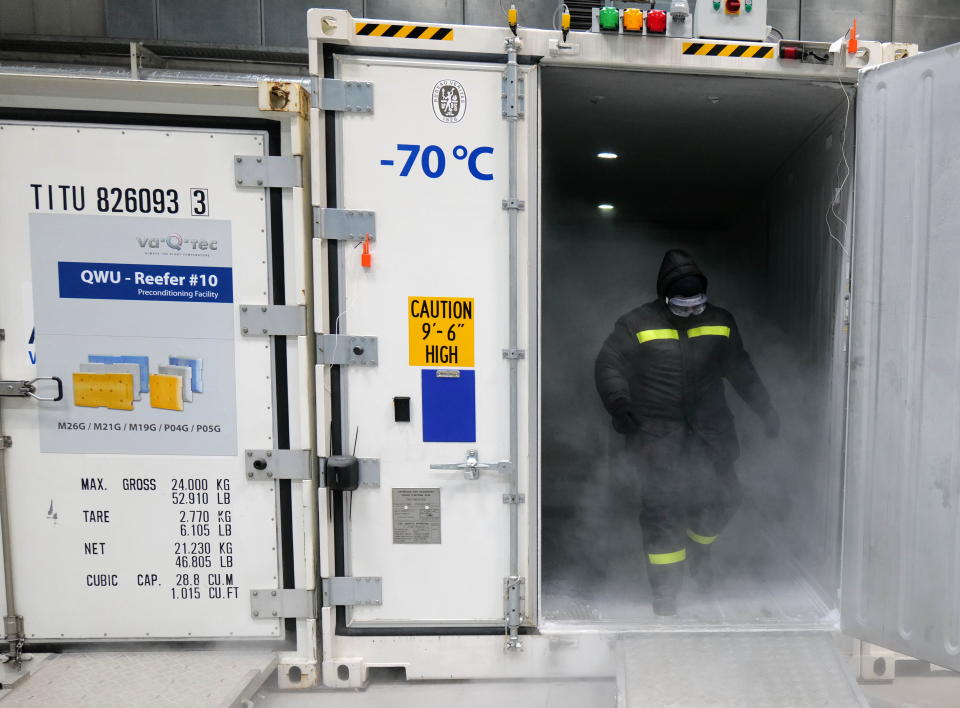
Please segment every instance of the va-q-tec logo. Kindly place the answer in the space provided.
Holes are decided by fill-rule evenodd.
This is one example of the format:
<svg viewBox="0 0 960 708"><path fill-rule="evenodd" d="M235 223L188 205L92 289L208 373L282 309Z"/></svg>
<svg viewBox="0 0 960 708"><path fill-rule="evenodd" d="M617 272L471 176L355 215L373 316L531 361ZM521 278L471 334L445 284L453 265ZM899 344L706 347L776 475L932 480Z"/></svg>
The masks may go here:
<svg viewBox="0 0 960 708"><path fill-rule="evenodd" d="M192 239L184 239L182 235L178 233L172 233L165 237L137 237L138 244L141 248L148 249L160 249L164 247L177 252L184 250L205 251L214 251L218 249L218 240Z"/></svg>

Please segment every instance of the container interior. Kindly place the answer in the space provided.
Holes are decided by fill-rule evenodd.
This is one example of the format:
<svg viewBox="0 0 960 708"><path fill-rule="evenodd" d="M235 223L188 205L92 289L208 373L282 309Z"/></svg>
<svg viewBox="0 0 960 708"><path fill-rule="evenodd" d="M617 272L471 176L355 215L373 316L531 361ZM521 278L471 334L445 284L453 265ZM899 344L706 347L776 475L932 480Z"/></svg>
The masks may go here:
<svg viewBox="0 0 960 708"><path fill-rule="evenodd" d="M542 194L540 286L541 390L541 625L650 629L728 628L741 629L825 628L835 626L842 502L843 404L846 378L844 321L847 205L853 182L854 90L833 80L726 77L543 66L541 88ZM626 459L624 438L614 432L594 387L594 359L619 315L654 298L657 270L665 249L688 249L709 279L709 298L735 315L750 353L783 420L780 438L766 439L760 422L728 386L727 397L736 419L743 452L737 468L744 490L744 505L712 548L719 581L711 594L698 593L686 577L676 618L658 619L651 611L638 516L637 472ZM617 153L617 159L598 159L601 151Z"/></svg>

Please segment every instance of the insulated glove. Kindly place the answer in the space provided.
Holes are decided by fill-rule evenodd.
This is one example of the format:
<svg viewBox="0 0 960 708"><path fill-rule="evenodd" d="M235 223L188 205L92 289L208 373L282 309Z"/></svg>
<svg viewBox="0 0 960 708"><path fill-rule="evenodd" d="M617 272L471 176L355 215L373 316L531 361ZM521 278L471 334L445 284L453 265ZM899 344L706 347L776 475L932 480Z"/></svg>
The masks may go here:
<svg viewBox="0 0 960 708"><path fill-rule="evenodd" d="M638 423L631 410L632 407L629 399L623 398L614 402L612 406L613 424L615 431L621 434L630 434L636 432L639 428Z"/></svg>
<svg viewBox="0 0 960 708"><path fill-rule="evenodd" d="M780 418L776 410L771 406L764 417L764 425L765 433L768 438L775 438L779 436L781 425Z"/></svg>
<svg viewBox="0 0 960 708"><path fill-rule="evenodd" d="M639 428L638 423L631 412L627 411L626 412L618 414L613 417L613 426L616 432L623 434L631 434L637 432Z"/></svg>

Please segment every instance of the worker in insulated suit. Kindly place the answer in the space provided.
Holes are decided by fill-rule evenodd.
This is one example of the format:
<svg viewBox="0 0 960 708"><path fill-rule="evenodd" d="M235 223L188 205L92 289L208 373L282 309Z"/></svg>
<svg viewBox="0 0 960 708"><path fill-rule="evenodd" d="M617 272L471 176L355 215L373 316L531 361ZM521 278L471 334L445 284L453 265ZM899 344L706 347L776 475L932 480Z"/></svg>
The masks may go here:
<svg viewBox="0 0 960 708"><path fill-rule="evenodd" d="M702 589L708 589L713 578L709 560L711 547L739 504L741 492L733 464L740 452L733 418L725 399L723 379L727 379L736 391L763 420L768 437L779 434L779 418L743 344L732 314L707 302L707 279L686 252L672 249L665 254L658 274L657 299L620 317L597 357L595 371L597 389L618 433L626 434L629 457L638 472L641 498L640 518L655 613L663 615L676 614L676 598L682 583L685 560L689 562L692 577Z"/></svg>

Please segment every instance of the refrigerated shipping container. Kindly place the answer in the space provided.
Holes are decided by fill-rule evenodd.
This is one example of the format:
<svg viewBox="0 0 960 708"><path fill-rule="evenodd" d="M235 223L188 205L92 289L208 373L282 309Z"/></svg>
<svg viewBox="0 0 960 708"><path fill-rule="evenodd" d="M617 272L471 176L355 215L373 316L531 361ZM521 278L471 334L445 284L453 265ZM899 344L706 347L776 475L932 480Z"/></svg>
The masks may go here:
<svg viewBox="0 0 960 708"><path fill-rule="evenodd" d="M318 9L309 12L311 90L265 82L259 88L198 83L10 75L0 77L0 195L5 245L0 373L35 384L44 399L63 383L62 401L3 398L11 582L27 645L214 640L279 658L280 687L362 687L373 668L400 667L409 679L617 677L622 703L724 696L856 706L862 700L835 648L839 632L947 667L960 668L960 552L956 325L953 290L956 168L957 48L918 54L913 44L786 43L506 28L409 25ZM687 248L709 276L711 300L732 310L785 423L779 440L767 441L748 411L737 408L745 505L714 549L724 577L709 597L683 590L677 618L656 617L649 609L633 473L593 389L593 358L618 315L652 298L660 255L669 247ZM182 568L180 563L221 563L232 540L235 568ZM123 481L140 479L158 489L126 489Z"/></svg>

